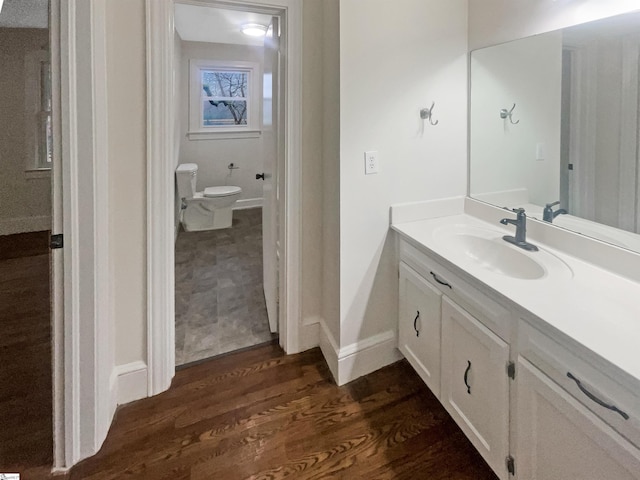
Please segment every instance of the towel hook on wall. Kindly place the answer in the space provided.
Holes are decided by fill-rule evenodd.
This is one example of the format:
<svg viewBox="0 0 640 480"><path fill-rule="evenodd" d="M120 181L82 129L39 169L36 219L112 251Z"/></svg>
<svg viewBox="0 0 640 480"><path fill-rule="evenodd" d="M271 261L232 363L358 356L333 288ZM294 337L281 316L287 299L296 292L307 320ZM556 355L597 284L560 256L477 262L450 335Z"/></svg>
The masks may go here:
<svg viewBox="0 0 640 480"><path fill-rule="evenodd" d="M432 104L430 108L424 108L420 110L420 116L422 120L429 120L429 123L433 126L438 125L439 121L440 120L433 121L432 116L435 103L436 102L432 102Z"/></svg>
<svg viewBox="0 0 640 480"><path fill-rule="evenodd" d="M520 123L520 120L514 122L512 118L512 116L513 112L516 107L516 104L514 103L512 108L509 110L505 109L507 108L501 110L500 112L500 116L503 120L508 118L511 124L515 125Z"/></svg>

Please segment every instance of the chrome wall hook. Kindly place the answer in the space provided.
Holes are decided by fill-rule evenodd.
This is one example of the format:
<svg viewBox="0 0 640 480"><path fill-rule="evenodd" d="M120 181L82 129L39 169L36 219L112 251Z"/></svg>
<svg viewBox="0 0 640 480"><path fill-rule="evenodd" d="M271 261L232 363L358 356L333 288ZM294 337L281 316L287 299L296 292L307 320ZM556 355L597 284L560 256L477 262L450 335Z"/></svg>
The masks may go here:
<svg viewBox="0 0 640 480"><path fill-rule="evenodd" d="M435 103L436 102L432 102L432 104L430 108L424 108L420 110L420 116L422 120L428 120L431 125L433 126L438 125L439 121L440 120L433 121L432 116Z"/></svg>
<svg viewBox="0 0 640 480"><path fill-rule="evenodd" d="M515 102L510 110L504 109L503 108L500 112L500 117L503 119L509 119L510 123L514 125L519 124L520 120L514 122L512 118L512 116L513 112L516 107L516 106Z"/></svg>

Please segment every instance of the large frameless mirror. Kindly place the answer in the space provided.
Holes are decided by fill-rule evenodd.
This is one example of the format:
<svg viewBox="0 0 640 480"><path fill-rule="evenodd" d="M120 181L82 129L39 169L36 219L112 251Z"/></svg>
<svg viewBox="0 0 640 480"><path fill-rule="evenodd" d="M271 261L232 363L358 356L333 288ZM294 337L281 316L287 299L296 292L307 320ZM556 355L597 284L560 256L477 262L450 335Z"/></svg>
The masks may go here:
<svg viewBox="0 0 640 480"><path fill-rule="evenodd" d="M470 139L470 196L501 207L524 208L530 216L640 253L640 12L634 12L477 50L471 53Z"/></svg>

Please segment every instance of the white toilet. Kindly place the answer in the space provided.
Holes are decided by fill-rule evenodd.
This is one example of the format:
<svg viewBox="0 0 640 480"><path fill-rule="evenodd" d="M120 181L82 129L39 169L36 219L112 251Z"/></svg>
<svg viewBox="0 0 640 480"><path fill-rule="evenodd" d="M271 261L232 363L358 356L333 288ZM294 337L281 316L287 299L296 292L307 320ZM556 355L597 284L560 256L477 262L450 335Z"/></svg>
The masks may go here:
<svg viewBox="0 0 640 480"><path fill-rule="evenodd" d="M198 166L191 163L179 164L176 171L178 194L183 203L181 221L184 228L187 232L210 230L228 228L232 226L232 209L242 192L241 188L236 186L226 186L208 187L202 192L196 192L196 182Z"/></svg>

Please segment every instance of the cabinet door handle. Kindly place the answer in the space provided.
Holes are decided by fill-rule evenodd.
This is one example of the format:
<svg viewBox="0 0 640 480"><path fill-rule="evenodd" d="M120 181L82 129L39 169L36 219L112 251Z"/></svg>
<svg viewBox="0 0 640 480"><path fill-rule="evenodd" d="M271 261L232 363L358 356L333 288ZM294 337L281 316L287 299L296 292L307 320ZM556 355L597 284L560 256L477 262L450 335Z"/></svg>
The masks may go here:
<svg viewBox="0 0 640 480"><path fill-rule="evenodd" d="M472 365L470 361L468 361L468 365L465 371L464 376L464 381L465 385L467 388L467 393L470 394L471 394L471 387L468 382L468 376Z"/></svg>
<svg viewBox="0 0 640 480"><path fill-rule="evenodd" d="M629 415L615 406L607 403L597 397L592 393L588 391L576 377L570 372L567 372L567 377L574 381L583 394L591 400L601 406L605 408L613 411L617 413L621 416L626 420L629 420Z"/></svg>
<svg viewBox="0 0 640 480"><path fill-rule="evenodd" d="M448 283L445 281L440 279L437 275L437 274L432 271L430 273L433 277L436 282L451 289L452 289L452 286Z"/></svg>
<svg viewBox="0 0 640 480"><path fill-rule="evenodd" d="M419 337L419 333L420 333L417 327L417 322L420 316L420 312L418 311L417 310L417 314L414 320L414 324L413 324L415 332L416 332L416 336Z"/></svg>

